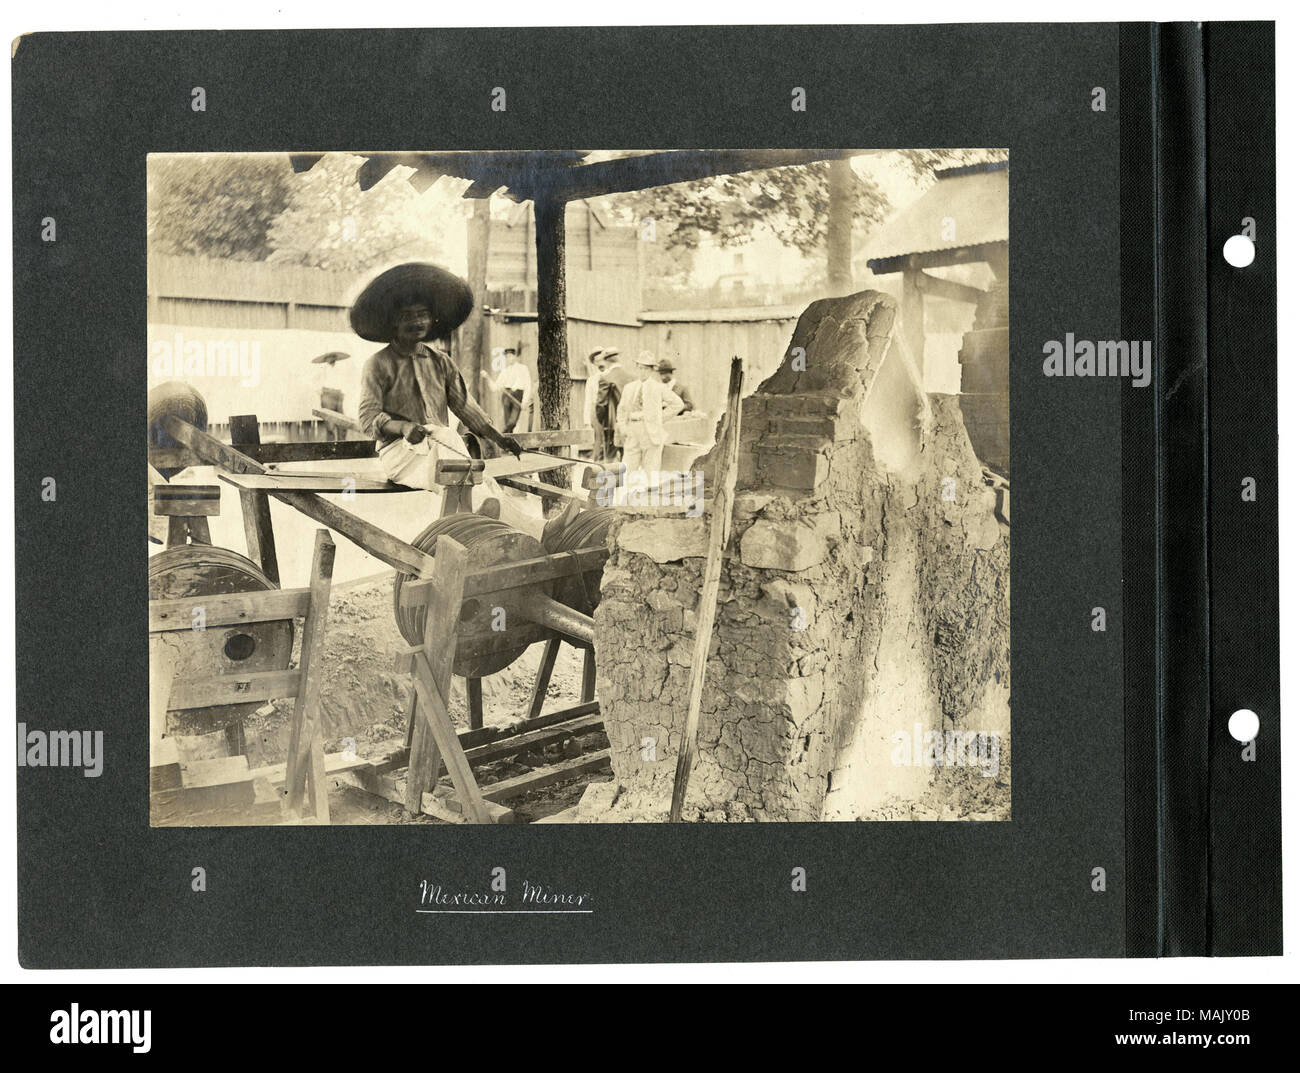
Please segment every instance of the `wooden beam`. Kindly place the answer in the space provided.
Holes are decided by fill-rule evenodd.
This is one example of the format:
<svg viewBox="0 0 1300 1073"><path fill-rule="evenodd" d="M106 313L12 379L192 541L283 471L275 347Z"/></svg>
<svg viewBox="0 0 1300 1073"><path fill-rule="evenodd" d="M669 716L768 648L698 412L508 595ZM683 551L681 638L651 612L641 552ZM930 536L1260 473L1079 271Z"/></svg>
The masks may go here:
<svg viewBox="0 0 1300 1073"><path fill-rule="evenodd" d="M594 647L588 647L583 650L583 662L580 700L585 703L591 702L596 699L596 660Z"/></svg>
<svg viewBox="0 0 1300 1073"><path fill-rule="evenodd" d="M179 761L176 755L174 739L167 738L166 713L169 709L179 655L176 646L151 637L149 646L150 692L150 767L167 768L169 773L160 780L160 788L173 788L162 784L173 780L179 786ZM156 780L151 770L151 787ZM164 740L170 746L164 749Z"/></svg>
<svg viewBox="0 0 1300 1073"><path fill-rule="evenodd" d="M553 765L536 769L532 772L486 785L481 792L487 801L500 802L520 795L573 777L579 774L600 770L610 766L610 749L604 749Z"/></svg>
<svg viewBox="0 0 1300 1073"><path fill-rule="evenodd" d="M168 519L168 536L167 543L168 547L182 545L190 542L201 544L211 544L210 532L206 515L170 515Z"/></svg>
<svg viewBox="0 0 1300 1073"><path fill-rule="evenodd" d="M337 411L313 407L312 412L314 416L333 426L344 428L351 431L364 432L364 430L356 419Z"/></svg>
<svg viewBox="0 0 1300 1073"><path fill-rule="evenodd" d="M408 771L407 804L411 812L420 812L423 793L433 788L439 755L445 764L467 816L475 823L491 823L492 819L451 721L449 703L452 670L457 648L457 630L447 628L447 623L456 623L462 601L468 554L465 547L449 537L440 536L435 547L438 566L426 610L423 646L415 656L413 668L418 699L416 728Z"/></svg>
<svg viewBox="0 0 1300 1073"><path fill-rule="evenodd" d="M524 586L583 573L602 568L609 555L608 549L601 545L560 553L488 567L468 574L465 583L465 596L470 597Z"/></svg>
<svg viewBox="0 0 1300 1073"><path fill-rule="evenodd" d="M339 773L339 780L396 804L406 806L405 795L397 778L378 772L374 768L361 767L354 770ZM459 801L441 792L426 792L421 798L420 813L450 823L464 823L468 822ZM485 801L484 806L495 824L514 823L515 819L513 811L507 807Z"/></svg>
<svg viewBox="0 0 1300 1073"><path fill-rule="evenodd" d="M919 281L921 270L916 267L909 267L903 272L901 306L901 329L900 337L920 379L924 384L925 358L924 292Z"/></svg>
<svg viewBox="0 0 1300 1073"><path fill-rule="evenodd" d="M921 290L926 294L947 299L974 304L979 302L984 296L986 292L978 288L932 275L918 270L917 281Z"/></svg>
<svg viewBox="0 0 1300 1073"><path fill-rule="evenodd" d="M303 617L309 609L311 589L299 588L188 597L149 601L149 633L194 629L194 609L202 609L204 628Z"/></svg>
<svg viewBox="0 0 1300 1073"><path fill-rule="evenodd" d="M273 584L279 584L278 565L269 502L265 493L240 490L240 499L249 558L258 563L262 571ZM260 430L256 415L235 415L230 418L232 445L236 447L242 444L260 444Z"/></svg>
<svg viewBox="0 0 1300 1073"><path fill-rule="evenodd" d="M561 642L559 636L551 636L546 642L542 657L539 663L531 696L530 705L526 718L534 718L541 713Z"/></svg>
<svg viewBox="0 0 1300 1073"><path fill-rule="evenodd" d="M263 671L261 672L235 673L193 678L178 678L174 683L168 704L170 710L175 710L297 697L300 682L298 671Z"/></svg>
<svg viewBox="0 0 1300 1073"><path fill-rule="evenodd" d="M531 449L554 446L574 445L590 448L594 447L595 437L593 428L582 428L578 429L550 429L528 432L511 433L524 449Z"/></svg>
<svg viewBox="0 0 1300 1073"><path fill-rule="evenodd" d="M852 151L819 149L789 150L766 150L683 150L659 152L540 172L524 173L522 178L504 182L514 194L537 199L548 195L565 201L644 189L728 174L805 164L859 154Z"/></svg>
<svg viewBox="0 0 1300 1073"><path fill-rule="evenodd" d="M469 725L472 730L482 728L484 715L483 704L482 682L481 678L475 677L465 679Z"/></svg>
<svg viewBox="0 0 1300 1073"><path fill-rule="evenodd" d="M319 494L391 494L408 492L416 490L387 481L341 474L333 475L291 473L261 474L241 474L219 473L220 479L241 490L241 498L247 493L262 494L277 492L311 492Z"/></svg>
<svg viewBox="0 0 1300 1073"><path fill-rule="evenodd" d="M248 458L263 463L274 463L363 459L376 457L374 441L361 440L321 441L251 445L241 445L240 449ZM198 454L184 447L149 448L148 463L156 469L178 469L207 464Z"/></svg>
<svg viewBox="0 0 1300 1073"><path fill-rule="evenodd" d="M523 476L494 478L503 486L544 496L551 496L584 505L592 505L593 499L591 491L580 493L535 479Z"/></svg>
<svg viewBox="0 0 1300 1073"><path fill-rule="evenodd" d="M555 457L541 452L524 451L518 459L510 455L484 460L482 472L485 478L498 479L548 471L561 464ZM577 463L596 466L594 461L590 463Z"/></svg>
<svg viewBox="0 0 1300 1073"><path fill-rule="evenodd" d="M163 482L154 484L153 489L154 515L158 516L175 517L216 516L220 514L220 485L180 485Z"/></svg>
<svg viewBox="0 0 1300 1073"><path fill-rule="evenodd" d="M459 742L468 755L474 754L479 747L493 743L508 744L533 731L599 714L599 704L592 702L545 714L533 720L522 720L508 725L486 726L480 730L461 730L457 735ZM396 750L387 757L373 761L372 765L376 771L382 772L396 770L407 766L409 762L409 745L404 749Z"/></svg>
<svg viewBox="0 0 1300 1073"><path fill-rule="evenodd" d="M702 697L720 585L721 568L730 537L734 492L738 465L743 365L740 357L732 357L727 405L714 478L714 510L711 517L709 546L696 614L696 633L691 664L687 714L675 774L669 822L680 822L696 748Z"/></svg>
<svg viewBox="0 0 1300 1073"><path fill-rule="evenodd" d="M296 699L286 769L287 805L292 810L301 813L304 795L309 793L316 822L329 823L329 811L321 734L320 699L324 668L325 625L327 621L336 546L325 529L316 533L310 589L310 605L304 625L299 671L301 683Z"/></svg>
<svg viewBox="0 0 1300 1073"><path fill-rule="evenodd" d="M273 496L348 538L370 554L398 570L418 576L432 574L434 559L376 526L313 493L301 492L279 492ZM221 466L235 473L266 474L264 465L171 414L160 419L168 434L198 455L205 463Z"/></svg>

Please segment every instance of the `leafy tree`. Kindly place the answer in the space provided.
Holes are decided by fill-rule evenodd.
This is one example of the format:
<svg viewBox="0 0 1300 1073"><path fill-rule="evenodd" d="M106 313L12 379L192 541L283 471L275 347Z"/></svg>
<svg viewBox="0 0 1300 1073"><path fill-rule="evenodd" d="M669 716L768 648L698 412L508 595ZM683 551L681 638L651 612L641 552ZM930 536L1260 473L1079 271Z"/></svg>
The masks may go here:
<svg viewBox="0 0 1300 1073"><path fill-rule="evenodd" d="M614 203L618 211L630 212L637 218L653 217L667 247L697 248L702 234L711 234L723 247L746 242L758 224L766 224L783 240L807 255L825 247L830 206L830 160L696 180L619 195ZM900 150L889 154L921 181L927 180L936 169L1007 158L1004 151L980 149ZM853 170L850 195L854 203L854 228L865 229L881 222L890 211L889 199L874 180Z"/></svg>
<svg viewBox="0 0 1300 1073"><path fill-rule="evenodd" d="M843 286L851 276L848 261L852 245L845 230L863 235L886 218L891 208L887 195L873 178L831 160L713 177L628 193L612 199L615 210L640 221L648 217L656 222L656 244L664 251L697 249L704 234L712 235L721 247L746 243L760 224L769 227L781 240L806 255L827 251L827 277ZM928 182L936 169L1007 158L1004 151L981 149L898 150L880 157L889 166L900 166L918 182ZM833 228L838 241L829 242Z"/></svg>
<svg viewBox="0 0 1300 1073"><path fill-rule="evenodd" d="M829 188L830 162L819 162L717 176L619 195L620 209L634 213L638 219L653 218L666 247L698 248L702 234L712 235L722 247L745 243L759 224L766 224L781 240L807 254L821 248L825 244L830 203ZM855 221L864 226L883 220L889 201L874 181L854 173Z"/></svg>
<svg viewBox="0 0 1300 1073"><path fill-rule="evenodd" d="M152 247L156 252L244 261L262 261L272 252L267 240L272 221L288 204L293 173L285 155L163 154L149 156L147 167L148 203L147 233Z"/></svg>
<svg viewBox="0 0 1300 1073"><path fill-rule="evenodd" d="M343 153L329 153L307 172L295 176L288 204L271 225L268 241L273 250L268 261L349 272L363 271L393 260L438 256L443 245L446 211L436 198L420 196L407 181L412 169L397 166L370 189L362 191L356 177L363 158Z"/></svg>

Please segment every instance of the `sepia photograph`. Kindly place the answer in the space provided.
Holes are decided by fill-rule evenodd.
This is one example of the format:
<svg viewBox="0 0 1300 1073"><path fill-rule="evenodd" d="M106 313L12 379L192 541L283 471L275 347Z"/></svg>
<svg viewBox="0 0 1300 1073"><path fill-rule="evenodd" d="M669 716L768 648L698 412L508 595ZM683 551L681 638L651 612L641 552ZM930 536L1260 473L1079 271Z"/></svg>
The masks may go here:
<svg viewBox="0 0 1300 1073"><path fill-rule="evenodd" d="M147 160L147 388L150 824L164 826L831 821L1007 821L1012 818L1010 630L1009 153L1005 148L395 151L150 155Z"/></svg>

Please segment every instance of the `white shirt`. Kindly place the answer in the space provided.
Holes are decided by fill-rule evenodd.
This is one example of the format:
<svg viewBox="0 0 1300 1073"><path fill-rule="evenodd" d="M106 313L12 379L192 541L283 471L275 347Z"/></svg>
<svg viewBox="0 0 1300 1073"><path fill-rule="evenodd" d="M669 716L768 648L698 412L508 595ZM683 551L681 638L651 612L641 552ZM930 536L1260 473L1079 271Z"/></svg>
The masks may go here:
<svg viewBox="0 0 1300 1073"><path fill-rule="evenodd" d="M656 378L631 381L623 390L617 413L617 422L624 430L624 436L634 424L639 429L644 429L647 440L653 445L661 445L667 441L663 422L666 417L672 417L681 411L683 405L680 399Z"/></svg>
<svg viewBox="0 0 1300 1073"><path fill-rule="evenodd" d="M510 365L496 378L489 377L489 382L493 390L500 392L504 390L523 391L523 396L520 402L521 415L526 415L532 400L532 384L531 377L528 367L521 362L517 362Z"/></svg>

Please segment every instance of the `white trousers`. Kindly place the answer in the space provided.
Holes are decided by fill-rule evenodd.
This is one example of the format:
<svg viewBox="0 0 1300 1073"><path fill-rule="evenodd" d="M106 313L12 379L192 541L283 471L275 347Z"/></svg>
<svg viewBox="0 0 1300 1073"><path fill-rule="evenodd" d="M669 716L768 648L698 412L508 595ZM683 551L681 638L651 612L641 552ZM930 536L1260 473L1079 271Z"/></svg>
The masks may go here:
<svg viewBox="0 0 1300 1073"><path fill-rule="evenodd" d="M641 478L648 488L657 485L662 467L663 444L651 444L643 421L631 421L626 428L623 449L623 461L627 468L630 479L632 473L640 471L645 475Z"/></svg>
<svg viewBox="0 0 1300 1073"><path fill-rule="evenodd" d="M420 444L411 444L402 437L380 449L378 457L387 479L408 487L426 489L442 494L445 489L434 482L436 462L440 458L467 458L469 453L463 440L449 428L436 426ZM540 536L542 519L529 510L529 498L526 493L504 488L495 480L489 477L471 490L471 509L478 510L486 499L496 498L501 506L501 520L534 536Z"/></svg>
<svg viewBox="0 0 1300 1073"><path fill-rule="evenodd" d="M469 454L463 440L449 428L435 426L421 443L413 444L400 437L380 449L378 458L389 480L409 487L436 490L440 487L434 481L436 463L439 457L464 458Z"/></svg>

